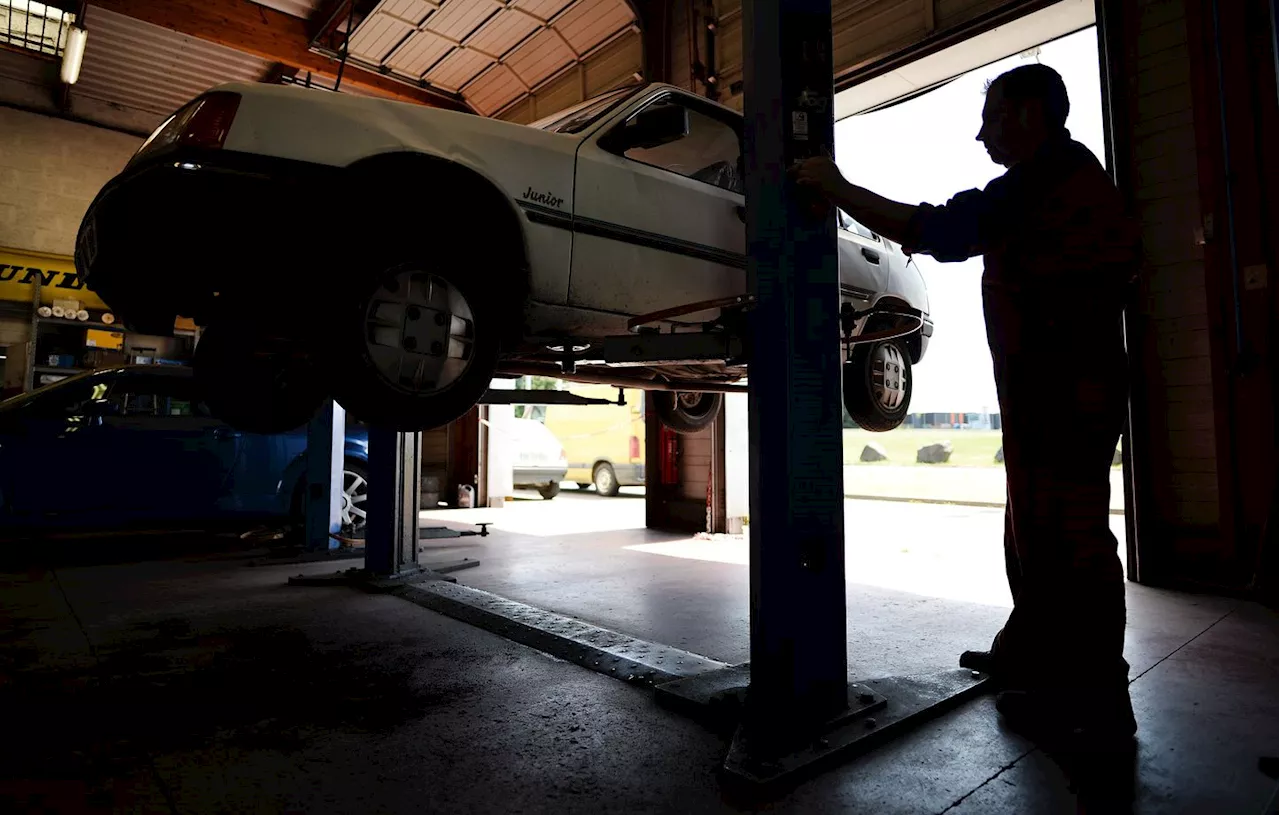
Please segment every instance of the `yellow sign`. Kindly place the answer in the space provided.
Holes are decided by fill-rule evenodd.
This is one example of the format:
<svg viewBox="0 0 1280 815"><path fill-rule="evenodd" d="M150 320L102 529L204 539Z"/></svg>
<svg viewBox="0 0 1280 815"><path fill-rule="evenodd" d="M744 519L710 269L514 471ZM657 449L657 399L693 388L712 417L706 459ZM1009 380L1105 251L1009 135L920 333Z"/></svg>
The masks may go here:
<svg viewBox="0 0 1280 815"><path fill-rule="evenodd" d="M76 272L73 259L70 257L0 248L0 300L32 302L35 281L39 280L42 287L41 300L43 304L51 304L56 299L78 299L86 309L108 310L107 305L95 294L86 287Z"/></svg>

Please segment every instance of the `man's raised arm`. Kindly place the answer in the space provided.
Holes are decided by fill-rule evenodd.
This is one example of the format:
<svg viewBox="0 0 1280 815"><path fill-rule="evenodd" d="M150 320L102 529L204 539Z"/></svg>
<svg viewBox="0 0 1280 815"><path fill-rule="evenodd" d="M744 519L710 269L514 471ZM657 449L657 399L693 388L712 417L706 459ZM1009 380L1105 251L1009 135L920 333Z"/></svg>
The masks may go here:
<svg viewBox="0 0 1280 815"><path fill-rule="evenodd" d="M908 254L923 253L945 262L961 261L980 253L988 214L988 196L984 191L972 190L958 194L943 206L905 204L886 198L847 181L831 159L819 156L797 163L789 173L797 185L825 199L874 232L902 246Z"/></svg>

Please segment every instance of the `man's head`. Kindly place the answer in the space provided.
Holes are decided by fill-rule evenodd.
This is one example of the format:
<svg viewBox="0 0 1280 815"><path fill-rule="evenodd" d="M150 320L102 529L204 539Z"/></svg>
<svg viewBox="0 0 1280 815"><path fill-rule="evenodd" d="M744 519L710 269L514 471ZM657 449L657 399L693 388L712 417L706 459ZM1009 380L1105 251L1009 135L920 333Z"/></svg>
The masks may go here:
<svg viewBox="0 0 1280 815"><path fill-rule="evenodd" d="M1010 167L1029 158L1047 140L1063 133L1069 109L1069 103L1064 82L1056 70L1041 64L1029 64L1010 70L988 84L983 112L983 124L976 138L985 145L994 162L1006 167Z"/></svg>

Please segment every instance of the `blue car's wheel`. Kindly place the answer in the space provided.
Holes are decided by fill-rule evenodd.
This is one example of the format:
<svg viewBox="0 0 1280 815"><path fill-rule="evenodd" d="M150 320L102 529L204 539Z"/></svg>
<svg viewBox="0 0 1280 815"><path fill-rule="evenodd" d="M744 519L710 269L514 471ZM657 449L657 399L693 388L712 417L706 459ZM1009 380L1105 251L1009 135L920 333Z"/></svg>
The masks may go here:
<svg viewBox="0 0 1280 815"><path fill-rule="evenodd" d="M364 528L367 520L367 508L368 488L367 471L359 462L348 460L344 463L343 476L343 491L341 511L341 522L344 529L358 531Z"/></svg>

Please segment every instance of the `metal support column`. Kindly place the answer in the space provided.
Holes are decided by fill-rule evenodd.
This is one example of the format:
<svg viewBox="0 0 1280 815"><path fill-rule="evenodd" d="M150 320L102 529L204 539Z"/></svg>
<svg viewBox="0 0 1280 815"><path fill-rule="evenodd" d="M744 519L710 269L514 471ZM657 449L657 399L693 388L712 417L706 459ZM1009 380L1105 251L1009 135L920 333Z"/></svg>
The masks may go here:
<svg viewBox="0 0 1280 815"><path fill-rule="evenodd" d="M804 211L787 184L786 169L802 158L834 151L832 35L831 0L746 0L743 35L750 55L744 67L746 187L750 290L756 295L749 390L750 488L751 673L742 738L749 754L782 747L800 722L815 726L836 716L847 708L847 684L840 366L839 287L835 217Z"/></svg>
<svg viewBox="0 0 1280 815"><path fill-rule="evenodd" d="M750 508L750 660L741 721L724 764L730 777L757 784L775 784L855 746L868 747L977 691L983 676L960 670L920 677L895 677L850 684L847 673L847 656L839 292L835 213L802 196L788 181L787 170L797 161L820 154L834 155L832 0L747 0L744 4L746 193L750 288L755 297L748 397ZM669 693L693 699L732 685L732 672L722 677L700 677L684 687L668 686Z"/></svg>
<svg viewBox="0 0 1280 815"><path fill-rule="evenodd" d="M420 493L421 433L401 433L372 426L369 430L369 463L368 518L366 527L365 570L372 577L395 577L420 571L418 560Z"/></svg>
<svg viewBox="0 0 1280 815"><path fill-rule="evenodd" d="M308 423L307 432L306 484L303 497L305 546L307 552L327 551L338 547L338 541L331 536L341 530L341 514L343 499L343 467L345 436L345 410L330 399Z"/></svg>

